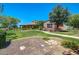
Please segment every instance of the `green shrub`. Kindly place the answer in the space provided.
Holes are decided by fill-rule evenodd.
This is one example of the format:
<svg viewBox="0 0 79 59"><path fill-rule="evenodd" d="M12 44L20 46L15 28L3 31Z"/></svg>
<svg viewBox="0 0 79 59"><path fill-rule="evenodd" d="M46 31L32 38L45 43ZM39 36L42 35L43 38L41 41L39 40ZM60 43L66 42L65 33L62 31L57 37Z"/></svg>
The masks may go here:
<svg viewBox="0 0 79 59"><path fill-rule="evenodd" d="M43 40L49 40L49 38L45 37L44 36Z"/></svg>
<svg viewBox="0 0 79 59"><path fill-rule="evenodd" d="M64 40L66 41L62 41L61 44L63 46L66 48L70 48L71 49L77 54L79 54L79 45L73 41L72 41Z"/></svg>
<svg viewBox="0 0 79 59"><path fill-rule="evenodd" d="M15 35L9 35L11 36L7 36L7 40L10 40L17 39L17 36Z"/></svg>
<svg viewBox="0 0 79 59"><path fill-rule="evenodd" d="M13 30L9 30L8 32L7 30L7 35L6 36L7 40L9 39L13 40L11 39L16 39L17 37L16 32Z"/></svg>
<svg viewBox="0 0 79 59"><path fill-rule="evenodd" d="M69 48L73 49L77 47L79 45L73 41L72 41L65 40L61 42L61 45L65 47L65 48Z"/></svg>
<svg viewBox="0 0 79 59"><path fill-rule="evenodd" d="M2 31L1 29L0 32Z"/></svg>
<svg viewBox="0 0 79 59"><path fill-rule="evenodd" d="M8 32L7 30L7 35L16 35L14 31L9 30Z"/></svg>
<svg viewBox="0 0 79 59"><path fill-rule="evenodd" d="M0 48L3 48L5 46L6 40L6 33L4 32L0 32Z"/></svg>

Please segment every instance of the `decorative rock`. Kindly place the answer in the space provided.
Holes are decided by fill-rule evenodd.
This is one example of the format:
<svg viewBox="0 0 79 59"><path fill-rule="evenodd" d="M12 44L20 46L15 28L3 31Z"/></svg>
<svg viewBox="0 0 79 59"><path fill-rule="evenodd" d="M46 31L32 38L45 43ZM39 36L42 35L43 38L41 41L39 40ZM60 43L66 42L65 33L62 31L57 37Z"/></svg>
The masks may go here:
<svg viewBox="0 0 79 59"><path fill-rule="evenodd" d="M68 51L64 51L63 54L66 55L70 55L72 54Z"/></svg>
<svg viewBox="0 0 79 59"><path fill-rule="evenodd" d="M77 52L75 53L79 54L79 49L78 49L74 51Z"/></svg>
<svg viewBox="0 0 79 59"><path fill-rule="evenodd" d="M54 46L49 46L51 48Z"/></svg>
<svg viewBox="0 0 79 59"><path fill-rule="evenodd" d="M20 50L25 50L26 47L24 46L20 46Z"/></svg>
<svg viewBox="0 0 79 59"><path fill-rule="evenodd" d="M75 53L73 52L70 53L73 55L75 55Z"/></svg>
<svg viewBox="0 0 79 59"><path fill-rule="evenodd" d="M44 48L43 50L47 52L47 49Z"/></svg>
<svg viewBox="0 0 79 59"><path fill-rule="evenodd" d="M67 50L62 53L65 55L75 55L75 53L73 51Z"/></svg>
<svg viewBox="0 0 79 59"><path fill-rule="evenodd" d="M49 41L48 44L48 45L52 45Z"/></svg>
<svg viewBox="0 0 79 59"><path fill-rule="evenodd" d="M48 40L48 42L45 42L49 45L58 45L58 42L54 40Z"/></svg>
<svg viewBox="0 0 79 59"><path fill-rule="evenodd" d="M45 47L46 46L42 44L41 47Z"/></svg>
<svg viewBox="0 0 79 59"><path fill-rule="evenodd" d="M48 44L48 41L46 41L44 42Z"/></svg>

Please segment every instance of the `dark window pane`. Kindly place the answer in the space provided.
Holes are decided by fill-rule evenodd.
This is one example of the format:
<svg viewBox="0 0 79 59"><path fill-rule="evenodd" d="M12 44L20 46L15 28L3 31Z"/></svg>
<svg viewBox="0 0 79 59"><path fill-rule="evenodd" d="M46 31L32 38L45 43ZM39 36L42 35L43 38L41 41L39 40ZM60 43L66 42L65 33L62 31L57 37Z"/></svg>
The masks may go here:
<svg viewBox="0 0 79 59"><path fill-rule="evenodd" d="M52 28L52 24L47 24L48 29L49 28Z"/></svg>

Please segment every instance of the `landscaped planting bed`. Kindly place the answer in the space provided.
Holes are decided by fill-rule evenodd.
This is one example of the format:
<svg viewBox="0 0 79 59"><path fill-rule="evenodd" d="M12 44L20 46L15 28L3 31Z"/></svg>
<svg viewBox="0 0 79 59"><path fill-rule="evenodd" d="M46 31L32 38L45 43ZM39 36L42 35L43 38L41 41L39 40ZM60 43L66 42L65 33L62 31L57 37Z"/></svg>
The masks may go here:
<svg viewBox="0 0 79 59"><path fill-rule="evenodd" d="M0 48L3 48L5 46L6 40L6 33L1 30L0 31Z"/></svg>
<svg viewBox="0 0 79 59"><path fill-rule="evenodd" d="M43 37L41 38L45 41L49 41L51 37L55 37L50 40L61 40L59 41L64 48L72 49L75 51L76 50L78 52L77 48L78 49L77 45L78 47L79 43L79 40L77 39L70 38L58 36L54 35L49 35L51 34L44 33L40 31L32 30L24 30L26 31L20 30L15 30L17 31L13 30L10 30L6 32L7 34L6 33L7 41L9 39L13 40L17 40L16 43L17 42L21 40L20 39L20 38L34 37L38 37L36 36ZM55 38L60 38L58 39L53 39ZM17 39L19 39L19 40L18 41ZM74 49L73 49L73 48L74 48Z"/></svg>

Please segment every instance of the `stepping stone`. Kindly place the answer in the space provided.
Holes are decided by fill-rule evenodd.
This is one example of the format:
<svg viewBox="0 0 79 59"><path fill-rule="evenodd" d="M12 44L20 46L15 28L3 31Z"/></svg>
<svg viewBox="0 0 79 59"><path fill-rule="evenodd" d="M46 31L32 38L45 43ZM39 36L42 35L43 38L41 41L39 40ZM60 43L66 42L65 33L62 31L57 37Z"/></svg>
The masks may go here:
<svg viewBox="0 0 79 59"><path fill-rule="evenodd" d="M26 47L24 46L20 46L20 50L25 50Z"/></svg>
<svg viewBox="0 0 79 59"><path fill-rule="evenodd" d="M58 42L54 40L48 40L48 43L46 44L51 45L58 45Z"/></svg>
<svg viewBox="0 0 79 59"><path fill-rule="evenodd" d="M46 46L42 44L41 47L45 47Z"/></svg>
<svg viewBox="0 0 79 59"><path fill-rule="evenodd" d="M48 44L48 41L46 41L44 42Z"/></svg>

